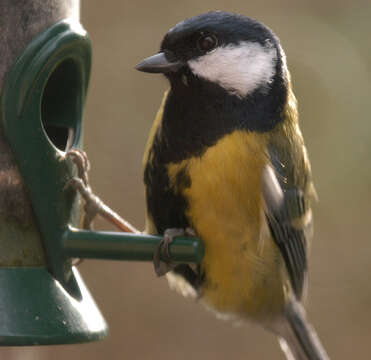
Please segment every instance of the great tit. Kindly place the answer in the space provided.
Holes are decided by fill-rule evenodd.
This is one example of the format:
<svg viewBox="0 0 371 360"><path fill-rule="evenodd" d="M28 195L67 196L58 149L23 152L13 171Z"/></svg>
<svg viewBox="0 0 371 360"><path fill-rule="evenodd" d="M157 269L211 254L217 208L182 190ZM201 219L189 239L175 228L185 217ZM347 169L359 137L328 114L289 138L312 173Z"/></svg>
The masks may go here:
<svg viewBox="0 0 371 360"><path fill-rule="evenodd" d="M256 322L275 333L288 359L305 360L324 360L328 357L314 330L307 321L302 303L306 289L308 244L312 234L311 201L315 196L309 160L298 123L297 103L293 93L285 54L276 35L266 26L260 22L242 15L217 11L193 17L180 23L168 31L161 44L160 52L144 60L136 66L139 71L164 74L170 83L170 89L166 92L150 133L144 157L144 177L147 209L146 232L150 234L164 234L169 242L181 229L191 229L205 244L205 255L202 263L197 266L186 264L171 266L167 276L170 286L184 294L202 299L203 303L225 317Z"/></svg>

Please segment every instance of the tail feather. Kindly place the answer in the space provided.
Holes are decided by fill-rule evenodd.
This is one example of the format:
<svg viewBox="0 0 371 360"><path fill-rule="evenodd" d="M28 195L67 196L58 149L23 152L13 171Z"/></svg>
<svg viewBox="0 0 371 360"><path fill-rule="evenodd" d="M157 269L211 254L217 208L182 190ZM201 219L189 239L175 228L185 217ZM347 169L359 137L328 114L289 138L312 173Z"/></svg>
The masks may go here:
<svg viewBox="0 0 371 360"><path fill-rule="evenodd" d="M295 300L292 300L287 306L285 313L285 319L279 328L278 332L280 336L279 341L280 345L288 360L330 360L314 329L307 321L305 315L305 311L301 304Z"/></svg>

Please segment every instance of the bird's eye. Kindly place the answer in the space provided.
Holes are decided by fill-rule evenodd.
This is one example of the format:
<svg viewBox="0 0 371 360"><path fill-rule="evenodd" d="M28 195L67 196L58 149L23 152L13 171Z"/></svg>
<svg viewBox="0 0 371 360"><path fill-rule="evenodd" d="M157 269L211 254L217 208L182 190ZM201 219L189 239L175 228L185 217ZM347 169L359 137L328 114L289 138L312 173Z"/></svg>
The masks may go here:
<svg viewBox="0 0 371 360"><path fill-rule="evenodd" d="M208 35L203 35L199 38L197 43L198 47L201 51L209 51L213 49L217 46L218 42L216 36L215 36L212 34L206 34Z"/></svg>

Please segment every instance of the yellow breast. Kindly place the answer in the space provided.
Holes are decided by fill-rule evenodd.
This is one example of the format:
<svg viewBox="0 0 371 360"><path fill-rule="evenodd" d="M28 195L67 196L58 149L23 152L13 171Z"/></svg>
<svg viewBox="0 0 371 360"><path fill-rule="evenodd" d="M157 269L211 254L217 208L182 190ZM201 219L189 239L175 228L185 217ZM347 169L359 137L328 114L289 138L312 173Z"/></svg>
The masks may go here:
<svg viewBox="0 0 371 360"><path fill-rule="evenodd" d="M283 302L282 267L279 251L270 236L265 222L261 192L261 174L264 166L269 161L266 152L266 138L264 134L250 133L243 131L236 131L221 139L201 156L188 159L176 164L169 165L168 172L172 183L175 187L177 172L186 170L191 180L191 186L185 189L176 189L188 199L189 207L187 215L192 225L205 244L205 255L202 266L206 274L206 281L201 293L206 303L218 311L228 313L244 313L253 317L278 311Z"/></svg>

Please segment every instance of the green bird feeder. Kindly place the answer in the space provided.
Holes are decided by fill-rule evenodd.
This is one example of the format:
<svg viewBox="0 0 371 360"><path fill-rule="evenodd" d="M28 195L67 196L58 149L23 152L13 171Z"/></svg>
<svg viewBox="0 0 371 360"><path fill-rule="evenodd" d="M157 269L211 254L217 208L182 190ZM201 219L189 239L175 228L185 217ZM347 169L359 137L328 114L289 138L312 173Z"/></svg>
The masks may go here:
<svg viewBox="0 0 371 360"><path fill-rule="evenodd" d="M106 323L77 270L72 264L72 258L88 258L122 260L151 261L155 250L161 241L161 237L118 232L99 232L78 229L80 221L80 198L76 191L65 186L76 174L75 166L66 156L66 151L72 148L82 148L82 114L89 80L91 63L91 45L88 35L79 22L79 0L39 0L23 2L4 0L0 5L2 20L0 27L0 48L4 55L0 61L0 247L0 345L32 345L78 343L102 339L109 333ZM196 238L177 238L170 246L171 260L175 262L196 263L201 261L203 254L202 243Z"/></svg>

